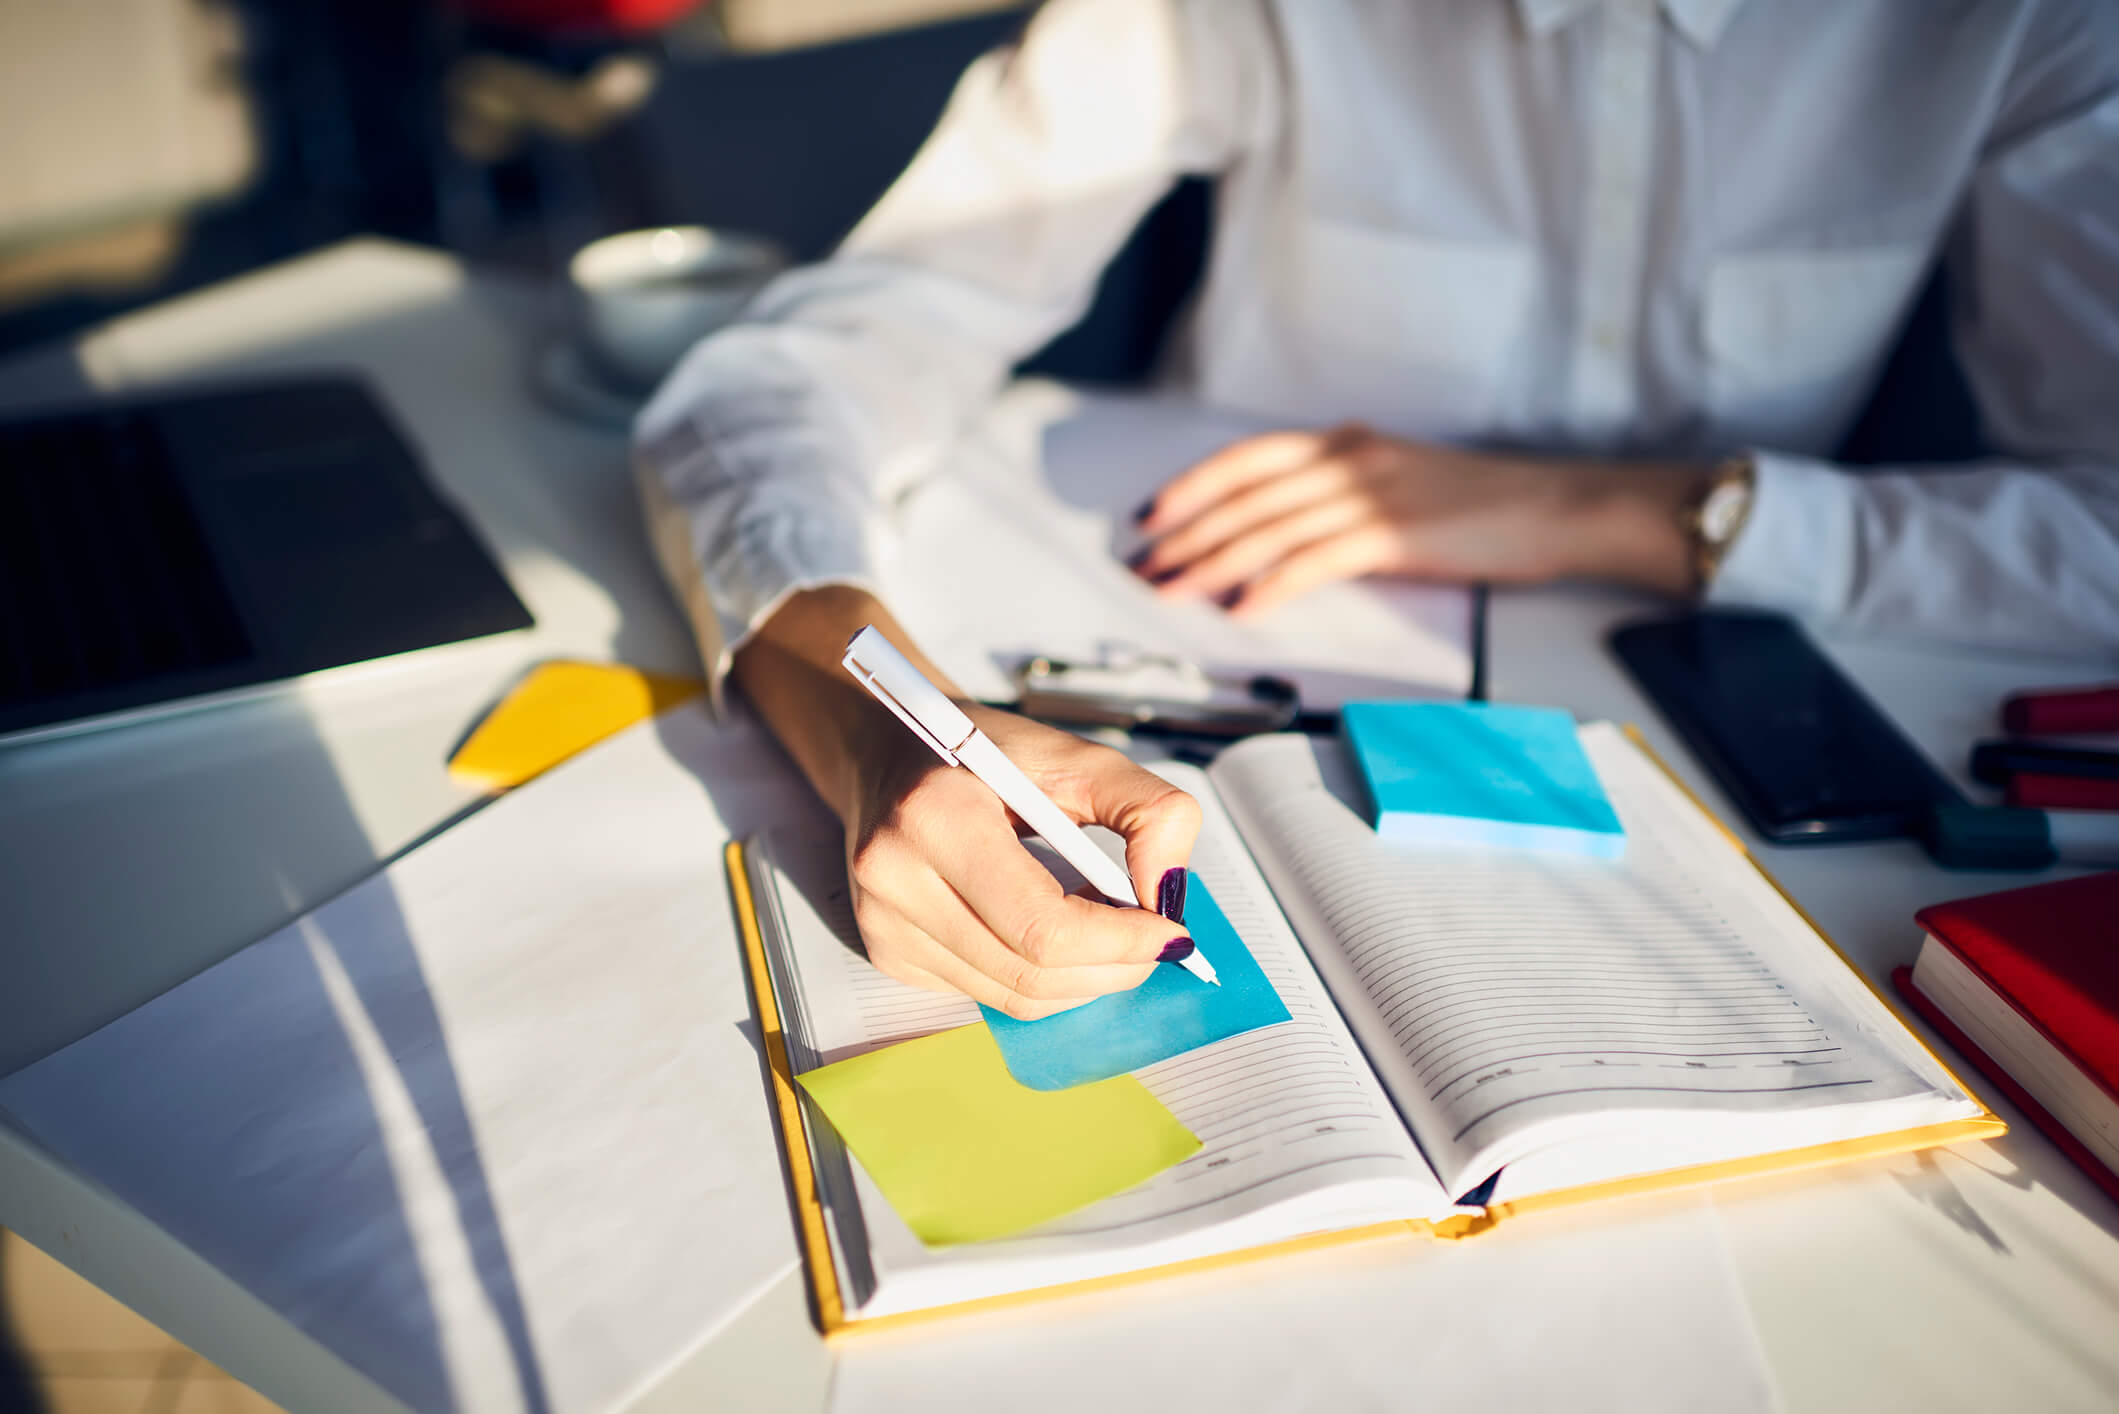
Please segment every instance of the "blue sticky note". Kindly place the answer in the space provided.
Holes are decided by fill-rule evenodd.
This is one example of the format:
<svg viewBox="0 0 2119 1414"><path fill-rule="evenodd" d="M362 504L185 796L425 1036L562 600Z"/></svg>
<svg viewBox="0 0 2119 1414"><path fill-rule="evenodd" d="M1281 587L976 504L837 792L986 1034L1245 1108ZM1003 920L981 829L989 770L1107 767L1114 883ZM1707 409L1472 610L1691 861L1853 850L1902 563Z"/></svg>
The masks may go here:
<svg viewBox="0 0 2119 1414"><path fill-rule="evenodd" d="M1221 986L1209 985L1176 965L1160 965L1141 986L1038 1021L1021 1021L989 1008L981 1007L1010 1072L1023 1086L1040 1091L1066 1089L1130 1072L1222 1039L1291 1019L1288 1010L1199 877L1189 874L1184 925L1218 975Z"/></svg>
<svg viewBox="0 0 2119 1414"><path fill-rule="evenodd" d="M1372 826L1386 839L1426 845L1470 844L1620 857L1625 847L1623 828L1581 744L1571 715L1560 709L1507 704L1382 701L1349 703L1342 709L1341 730L1369 791Z"/></svg>

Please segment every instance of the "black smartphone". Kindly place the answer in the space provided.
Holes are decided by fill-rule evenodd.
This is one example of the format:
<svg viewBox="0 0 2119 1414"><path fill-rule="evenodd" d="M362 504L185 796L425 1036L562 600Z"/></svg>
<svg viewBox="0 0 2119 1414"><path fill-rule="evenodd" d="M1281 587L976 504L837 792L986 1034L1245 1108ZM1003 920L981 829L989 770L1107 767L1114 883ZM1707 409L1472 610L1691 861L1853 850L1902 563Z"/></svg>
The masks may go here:
<svg viewBox="0 0 2119 1414"><path fill-rule="evenodd" d="M1962 796L1869 698L1833 665L1792 620L1780 615L1745 611L1703 611L1682 617L1621 626L1609 638L1614 653L1764 837L1784 844L1916 836L1931 806L1962 802Z"/></svg>

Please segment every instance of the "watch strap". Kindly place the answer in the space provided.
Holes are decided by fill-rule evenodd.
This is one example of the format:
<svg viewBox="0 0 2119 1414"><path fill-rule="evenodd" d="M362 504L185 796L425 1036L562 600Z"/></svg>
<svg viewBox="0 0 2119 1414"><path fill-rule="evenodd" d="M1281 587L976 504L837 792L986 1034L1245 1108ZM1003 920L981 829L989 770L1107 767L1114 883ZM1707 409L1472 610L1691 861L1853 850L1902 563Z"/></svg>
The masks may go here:
<svg viewBox="0 0 2119 1414"><path fill-rule="evenodd" d="M1712 582L1748 519L1755 495L1757 462L1749 453L1741 453L1722 460L1681 516L1681 525L1692 547L1695 592L1704 592ZM1733 510L1724 508L1733 500Z"/></svg>

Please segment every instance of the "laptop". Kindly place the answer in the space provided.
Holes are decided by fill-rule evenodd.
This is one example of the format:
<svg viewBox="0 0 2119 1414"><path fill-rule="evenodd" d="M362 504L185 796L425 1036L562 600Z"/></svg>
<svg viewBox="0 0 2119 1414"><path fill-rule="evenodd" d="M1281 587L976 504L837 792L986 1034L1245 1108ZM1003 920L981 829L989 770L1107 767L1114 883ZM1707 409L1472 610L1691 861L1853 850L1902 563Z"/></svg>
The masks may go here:
<svg viewBox="0 0 2119 1414"><path fill-rule="evenodd" d="M530 626L533 619L461 515L438 494L374 397L357 379L335 377L279 382L0 421L0 743L78 731L246 695L301 676Z"/></svg>

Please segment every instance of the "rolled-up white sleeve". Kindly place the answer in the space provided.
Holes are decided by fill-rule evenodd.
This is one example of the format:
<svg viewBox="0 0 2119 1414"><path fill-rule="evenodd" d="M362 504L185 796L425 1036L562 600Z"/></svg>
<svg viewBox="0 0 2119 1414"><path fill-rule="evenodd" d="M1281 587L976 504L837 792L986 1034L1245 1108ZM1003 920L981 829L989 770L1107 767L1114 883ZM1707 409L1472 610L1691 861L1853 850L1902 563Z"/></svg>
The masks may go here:
<svg viewBox="0 0 2119 1414"><path fill-rule="evenodd" d="M2106 79L2102 92L2059 117L1997 143L1975 173L1950 258L1959 354L1977 401L1986 437L2002 458L1965 466L1903 466L1853 473L1813 460L1760 452L1753 512L1711 587L1710 599L1783 607L1877 629L1982 645L2119 658L2119 88ZM2112 35L2080 60L2118 68Z"/></svg>
<svg viewBox="0 0 2119 1414"><path fill-rule="evenodd" d="M1877 629L1961 643L2119 659L2119 472L2110 465L2048 466L1984 463L1960 469L1894 469L1856 475L1829 463L1761 452L1753 512L1708 595L1714 602L1762 604Z"/></svg>
<svg viewBox="0 0 2119 1414"><path fill-rule="evenodd" d="M1021 358L1080 317L1102 268L1143 214L1182 173L1219 170L1271 121L1271 65L1262 18L1253 5L1176 0L1055 0L1037 13L1018 46L983 57L965 73L939 124L911 165L831 258L773 281L738 322L696 345L658 391L636 423L635 467L657 557L691 618L716 699L735 652L790 593L830 583L872 586L873 534L880 506L946 449Z"/></svg>

